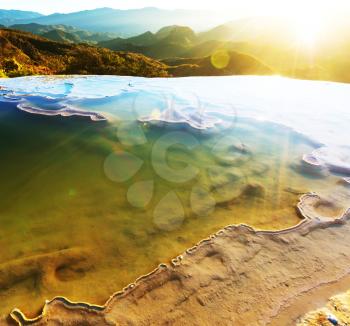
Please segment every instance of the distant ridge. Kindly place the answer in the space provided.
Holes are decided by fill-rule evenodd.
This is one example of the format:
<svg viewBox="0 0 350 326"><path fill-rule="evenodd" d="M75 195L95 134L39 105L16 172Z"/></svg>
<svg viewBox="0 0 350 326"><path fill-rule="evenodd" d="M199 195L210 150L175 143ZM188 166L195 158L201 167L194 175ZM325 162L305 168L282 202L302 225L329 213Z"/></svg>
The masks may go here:
<svg viewBox="0 0 350 326"><path fill-rule="evenodd" d="M99 46L108 48L112 50L121 50L137 52L159 59L179 56L190 48L196 40L196 34L191 28L184 26L173 25L161 28L157 33L147 32L137 36L125 39L121 38L118 38L108 41L98 43Z"/></svg>
<svg viewBox="0 0 350 326"><path fill-rule="evenodd" d="M3 25L7 25L14 24L16 21L26 19L36 19L42 17L43 15L39 13L30 11L12 10L10 10L0 9L0 24Z"/></svg>
<svg viewBox="0 0 350 326"><path fill-rule="evenodd" d="M95 44L99 42L109 40L115 38L116 35L111 33L97 33L81 30L74 27L60 24L61 25L44 25L36 23L30 23L26 24L15 24L7 27L7 28L29 32L49 39L55 41L74 43L86 43Z"/></svg>
<svg viewBox="0 0 350 326"><path fill-rule="evenodd" d="M116 33L122 36L132 36L143 33L149 30L154 32L164 26L175 25L185 25L197 30L204 30L221 23L227 19L223 18L217 18L212 11L198 10L168 10L151 7L145 7L147 8L123 10L107 8L100 8L92 10L87 10L65 14L57 13L45 16L40 14L27 12L26 15L11 16L11 21L5 17L2 20L0 14L0 24L6 25L36 23L44 25L66 25L73 26L80 29L97 32L107 32Z"/></svg>

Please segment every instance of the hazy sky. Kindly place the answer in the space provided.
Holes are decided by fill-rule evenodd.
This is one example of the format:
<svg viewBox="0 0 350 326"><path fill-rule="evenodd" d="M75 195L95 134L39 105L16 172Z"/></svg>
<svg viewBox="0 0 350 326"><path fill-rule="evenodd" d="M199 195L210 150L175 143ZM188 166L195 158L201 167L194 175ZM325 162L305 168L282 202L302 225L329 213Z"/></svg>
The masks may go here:
<svg viewBox="0 0 350 326"><path fill-rule="evenodd" d="M320 11L324 12L335 11L343 11L344 8L350 9L350 0L210 0L178 0L174 1L166 0L30 0L0 0L0 9L15 9L37 11L45 14L57 12L70 12L103 7L109 7L119 9L139 8L148 6L171 9L180 8L225 10L227 8L231 9L234 14L238 16L262 14L262 15L269 14L273 15L288 14L292 11L296 13L306 7L308 11Z"/></svg>

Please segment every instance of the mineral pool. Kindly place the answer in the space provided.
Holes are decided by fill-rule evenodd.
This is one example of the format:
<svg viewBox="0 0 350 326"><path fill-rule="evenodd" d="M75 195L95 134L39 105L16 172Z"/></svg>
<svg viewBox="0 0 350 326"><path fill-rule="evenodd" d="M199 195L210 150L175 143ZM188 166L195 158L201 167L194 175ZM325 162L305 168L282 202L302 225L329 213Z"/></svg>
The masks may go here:
<svg viewBox="0 0 350 326"><path fill-rule="evenodd" d="M165 262L227 225L243 223L258 229L276 230L292 226L300 222L296 207L299 197L307 191L329 196L339 211L350 206L350 128L350 84L295 80L276 77L213 77L164 79L100 76L61 76L57 77L30 77L0 80L0 223L0 314L8 314L15 306L30 316L37 315L46 300L60 295L73 300L103 305L110 295Z"/></svg>

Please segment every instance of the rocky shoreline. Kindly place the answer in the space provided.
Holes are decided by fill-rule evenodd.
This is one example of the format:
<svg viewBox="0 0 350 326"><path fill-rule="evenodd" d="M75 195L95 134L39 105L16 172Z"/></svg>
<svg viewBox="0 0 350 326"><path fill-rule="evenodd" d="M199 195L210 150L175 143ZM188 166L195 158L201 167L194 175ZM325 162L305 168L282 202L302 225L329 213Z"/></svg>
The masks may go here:
<svg viewBox="0 0 350 326"><path fill-rule="evenodd" d="M58 297L46 302L41 315L33 319L29 319L18 309L12 310L11 319L5 325L14 321L20 325L75 325L81 323L92 325L210 325L218 324L223 325L274 325L274 320L298 297L341 279L350 274L350 250L346 236L350 230L350 209L335 216L330 217L320 212L320 203L327 206L327 200L311 193L301 196L297 209L304 219L296 226L281 231L257 231L246 225L228 226L209 238L202 241L171 261L169 265L161 264L156 270L140 278L120 291L111 296L104 306L97 306L86 303L74 303L63 297ZM290 325L294 325L300 316L300 312L295 311L295 315L289 314ZM330 204L325 213L333 209Z"/></svg>

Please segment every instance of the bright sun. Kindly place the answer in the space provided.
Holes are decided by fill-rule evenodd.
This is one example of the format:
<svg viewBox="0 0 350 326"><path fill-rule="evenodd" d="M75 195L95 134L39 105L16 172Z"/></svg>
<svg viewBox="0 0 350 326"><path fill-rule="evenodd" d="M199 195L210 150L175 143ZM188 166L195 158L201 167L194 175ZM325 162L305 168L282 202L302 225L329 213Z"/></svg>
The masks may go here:
<svg viewBox="0 0 350 326"><path fill-rule="evenodd" d="M324 18L322 13L314 6L313 2L304 1L301 5L295 7L289 11L288 15L291 21L291 24L294 31L296 40L300 46L309 48L313 48L316 44L321 39L322 35L322 31L324 27Z"/></svg>
<svg viewBox="0 0 350 326"><path fill-rule="evenodd" d="M301 16L296 18L294 22L294 26L296 35L295 36L297 41L301 46L308 47L312 48L320 40L322 27L322 21L319 17L313 16L315 17L309 16L305 17Z"/></svg>

